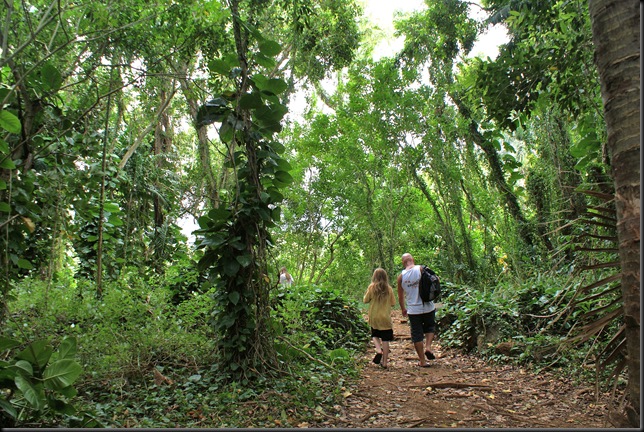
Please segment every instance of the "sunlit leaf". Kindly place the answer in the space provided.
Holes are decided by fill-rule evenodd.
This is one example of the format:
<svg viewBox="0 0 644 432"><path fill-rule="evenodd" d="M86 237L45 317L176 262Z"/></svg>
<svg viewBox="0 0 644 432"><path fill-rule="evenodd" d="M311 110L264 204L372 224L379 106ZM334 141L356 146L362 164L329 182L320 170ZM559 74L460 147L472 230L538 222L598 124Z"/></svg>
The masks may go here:
<svg viewBox="0 0 644 432"><path fill-rule="evenodd" d="M43 378L45 387L54 390L61 389L72 385L81 373L83 368L73 359L65 358L64 359L58 360L49 365L44 371Z"/></svg>
<svg viewBox="0 0 644 432"><path fill-rule="evenodd" d="M58 348L59 358L73 358L77 351L77 343L76 338L72 337L65 337Z"/></svg>
<svg viewBox="0 0 644 432"><path fill-rule="evenodd" d="M23 258L19 258L17 262L18 267L22 269L29 270L33 269L33 266L29 260Z"/></svg>
<svg viewBox="0 0 644 432"><path fill-rule="evenodd" d="M16 358L25 360L42 369L46 365L50 358L53 352L53 348L49 345L49 341L45 339L41 339L32 343L26 348L17 355Z"/></svg>
<svg viewBox="0 0 644 432"><path fill-rule="evenodd" d="M264 40L259 43L259 48L261 53L267 56L271 56L273 57L277 55L281 52L281 48L280 44L274 41L270 40Z"/></svg>

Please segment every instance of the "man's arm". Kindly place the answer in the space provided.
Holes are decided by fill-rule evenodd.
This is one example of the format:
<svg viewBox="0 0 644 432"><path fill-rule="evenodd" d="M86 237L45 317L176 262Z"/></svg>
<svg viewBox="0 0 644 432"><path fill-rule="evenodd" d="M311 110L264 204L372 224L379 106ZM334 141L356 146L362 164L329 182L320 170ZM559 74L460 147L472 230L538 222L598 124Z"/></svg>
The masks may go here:
<svg viewBox="0 0 644 432"><path fill-rule="evenodd" d="M405 307L404 292L404 291L402 287L402 274L400 274L397 279L397 283L398 299L401 310L403 317L407 317L407 311Z"/></svg>

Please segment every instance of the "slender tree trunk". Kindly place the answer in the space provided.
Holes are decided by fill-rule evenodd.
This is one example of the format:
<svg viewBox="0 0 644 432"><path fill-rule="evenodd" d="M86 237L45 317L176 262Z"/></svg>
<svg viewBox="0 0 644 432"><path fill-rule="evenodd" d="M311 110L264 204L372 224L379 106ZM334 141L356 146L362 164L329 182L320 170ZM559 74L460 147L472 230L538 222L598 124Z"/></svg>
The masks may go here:
<svg viewBox="0 0 644 432"><path fill-rule="evenodd" d="M205 184L206 196L212 208L219 208L220 200L218 189L218 184L214 174L211 162L210 147L210 141L207 135L207 126L197 126L198 151L198 155ZM185 64L180 66L180 83L182 91L186 100L191 118L196 122L200 101L195 97L195 93L187 78L188 66ZM222 167L222 178L226 169Z"/></svg>
<svg viewBox="0 0 644 432"><path fill-rule="evenodd" d="M627 349L628 378L626 416L631 427L640 428L640 192L640 7L634 0L588 0L595 50L595 61L600 76L601 88L608 138L607 145L615 188L615 200L617 212L617 226L621 267L621 282Z"/></svg>
<svg viewBox="0 0 644 432"><path fill-rule="evenodd" d="M460 113L469 123L469 129L472 139L484 152L490 166L491 178L493 182L501 194L505 202L506 207L515 220L518 225L519 233L523 241L526 245L531 246L535 244L534 234L530 229L516 196L505 179L501 162L498 154L496 150L493 146L480 132L477 124L472 117L469 109L456 94L450 94L450 96L457 106Z"/></svg>
<svg viewBox="0 0 644 432"><path fill-rule="evenodd" d="M96 296L100 299L103 295L103 283L102 279L103 271L103 240L104 218L104 209L106 189L107 153L107 147L109 136L109 123L112 99L112 85L113 81L114 67L112 66L110 73L110 89L106 107L105 122L105 127L103 140L101 170L102 168L99 201L99 215L97 225L97 235L98 233L96 264L97 264L96 273Z"/></svg>
<svg viewBox="0 0 644 432"><path fill-rule="evenodd" d="M162 197L157 193L153 197L154 223L155 234L153 267L158 274L164 274L164 264L166 240L165 239L165 213ZM155 139L154 141L153 152L156 169L160 171L164 169L166 164L165 156L171 148L172 140L172 130L169 116L167 110L162 110L157 120L154 135ZM160 95L161 107L167 99L167 95L165 89L160 89ZM159 191L163 189L157 180L155 187ZM174 93L173 89L170 89L170 94Z"/></svg>

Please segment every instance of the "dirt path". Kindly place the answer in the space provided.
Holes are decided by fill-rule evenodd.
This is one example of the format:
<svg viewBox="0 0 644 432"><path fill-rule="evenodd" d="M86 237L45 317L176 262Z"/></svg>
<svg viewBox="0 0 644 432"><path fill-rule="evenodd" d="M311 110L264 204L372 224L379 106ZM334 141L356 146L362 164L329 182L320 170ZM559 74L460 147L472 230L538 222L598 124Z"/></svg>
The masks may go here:
<svg viewBox="0 0 644 432"><path fill-rule="evenodd" d="M433 350L438 359L430 362L431 367L422 369L416 366L418 361L410 341L408 324L402 317L399 310L393 310L395 340L391 345L390 365L386 370L372 363L373 347L362 360L364 366L361 380L345 392L345 404L336 406L334 413L324 413L325 420L314 426L340 428L541 428L610 428L605 394L596 402L594 388L575 386L571 380L557 378L548 373L534 374L517 367L492 365L472 356L465 356L454 351L441 349L439 341L434 343Z"/></svg>

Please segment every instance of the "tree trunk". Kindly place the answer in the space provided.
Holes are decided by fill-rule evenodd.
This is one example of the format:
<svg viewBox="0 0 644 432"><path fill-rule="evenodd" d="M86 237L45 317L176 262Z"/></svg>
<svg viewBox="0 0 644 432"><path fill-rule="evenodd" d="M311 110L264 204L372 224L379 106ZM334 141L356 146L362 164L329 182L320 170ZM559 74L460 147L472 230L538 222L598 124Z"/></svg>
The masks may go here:
<svg viewBox="0 0 644 432"><path fill-rule="evenodd" d="M622 275L621 285L627 346L627 358L628 376L626 413L630 427L640 427L640 213L640 6L633 0L588 0L595 50L595 62L600 76L601 88L608 139L607 144L615 187L619 249Z"/></svg>
<svg viewBox="0 0 644 432"><path fill-rule="evenodd" d="M154 257L152 266L157 274L163 275L166 244L165 235L165 214L163 201L158 192L153 196L154 224ZM172 142L172 130L169 116L167 110L161 109L154 132L154 141L153 152L156 169L160 171L164 169L166 164L165 156L171 148ZM166 91L161 88L159 94L162 108L164 104L164 101L168 99ZM158 190L162 190L163 187L158 179L154 187ZM170 93L174 95L174 89L170 89ZM170 84L174 87L174 81Z"/></svg>
<svg viewBox="0 0 644 432"><path fill-rule="evenodd" d="M518 226L519 233L523 241L527 246L531 246L535 245L534 233L531 230L520 206L518 200L511 187L508 185L503 172L503 168L498 153L492 144L483 136L479 130L478 125L472 117L469 109L456 94L450 94L451 99L454 101L460 113L469 123L469 131L473 141L483 150L485 154L490 167L490 177L493 183L501 194L509 212L515 220Z"/></svg>
<svg viewBox="0 0 644 432"><path fill-rule="evenodd" d="M210 141L207 135L207 126L196 126L198 142L198 158L201 168L205 185L206 197L212 208L219 208L220 200L217 181L215 177L211 162L210 147ZM186 100L191 118L196 121L200 102L193 87L188 80L188 64L182 64L179 68L180 83L182 91ZM225 170L222 166L222 177Z"/></svg>

